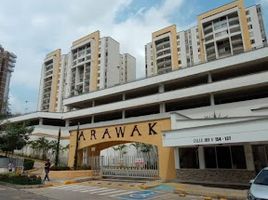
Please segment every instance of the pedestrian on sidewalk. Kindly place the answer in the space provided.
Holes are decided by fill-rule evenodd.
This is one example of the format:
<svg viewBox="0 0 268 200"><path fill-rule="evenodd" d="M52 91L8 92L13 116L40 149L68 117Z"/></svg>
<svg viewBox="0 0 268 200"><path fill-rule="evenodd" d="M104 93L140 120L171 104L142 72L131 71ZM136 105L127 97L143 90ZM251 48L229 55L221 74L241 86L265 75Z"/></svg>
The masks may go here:
<svg viewBox="0 0 268 200"><path fill-rule="evenodd" d="M49 175L48 177L49 173L51 164L49 159L48 158L45 164L44 171L45 169L45 176L43 181L45 182L46 178L48 182L49 180L50 182Z"/></svg>
<svg viewBox="0 0 268 200"><path fill-rule="evenodd" d="M13 163L9 162L8 167L8 171L11 172L12 172L13 167Z"/></svg>

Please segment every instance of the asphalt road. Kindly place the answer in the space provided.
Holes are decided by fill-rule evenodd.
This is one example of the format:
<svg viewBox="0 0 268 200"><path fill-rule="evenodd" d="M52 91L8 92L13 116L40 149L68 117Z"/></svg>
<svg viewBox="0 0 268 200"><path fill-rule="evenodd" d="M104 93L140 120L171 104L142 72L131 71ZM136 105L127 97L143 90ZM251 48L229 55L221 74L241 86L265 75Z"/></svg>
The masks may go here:
<svg viewBox="0 0 268 200"><path fill-rule="evenodd" d="M73 185L67 185L51 187L44 188L30 189L25 190L30 192L50 198L58 200L113 200L111 199L118 200L151 200L149 199L158 200L181 200L179 199L186 200L200 200L204 198L200 197L195 197L191 196L183 197L178 197L180 195L169 192L145 190L132 190L126 189L112 188L97 186L91 186L79 184Z"/></svg>
<svg viewBox="0 0 268 200"><path fill-rule="evenodd" d="M33 194L33 193L21 190L8 187L0 185L0 200L52 200L51 198L45 197L37 194Z"/></svg>

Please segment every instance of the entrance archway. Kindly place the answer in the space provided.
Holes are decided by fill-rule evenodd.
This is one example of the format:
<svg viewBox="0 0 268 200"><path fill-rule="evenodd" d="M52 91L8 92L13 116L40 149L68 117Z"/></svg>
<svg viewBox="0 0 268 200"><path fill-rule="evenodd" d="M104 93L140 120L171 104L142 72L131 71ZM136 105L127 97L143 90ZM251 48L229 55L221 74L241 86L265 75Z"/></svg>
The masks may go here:
<svg viewBox="0 0 268 200"><path fill-rule="evenodd" d="M69 160L68 164L71 168L74 166L76 150L76 138L78 138L77 157L77 164L80 165L82 164L83 156L83 149L87 148L88 154L92 157L100 157L100 151L109 147L130 142L135 142L149 144L157 146L158 153L159 178L164 180L176 178L175 164L174 157L174 152L172 148L163 147L162 142L162 131L166 130L170 130L170 119L162 119L153 121L124 124L101 127L83 129L79 130L79 133L75 130L70 133L70 141Z"/></svg>

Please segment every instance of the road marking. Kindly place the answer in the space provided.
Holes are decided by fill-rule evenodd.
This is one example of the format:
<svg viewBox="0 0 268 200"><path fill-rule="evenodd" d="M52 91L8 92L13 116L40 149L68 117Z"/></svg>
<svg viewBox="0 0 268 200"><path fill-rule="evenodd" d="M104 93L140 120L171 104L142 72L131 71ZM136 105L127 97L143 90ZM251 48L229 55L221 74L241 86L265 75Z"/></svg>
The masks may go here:
<svg viewBox="0 0 268 200"><path fill-rule="evenodd" d="M126 192L126 190L115 190L117 191L104 192L106 193L98 194L102 196L103 195L110 195L116 193Z"/></svg>
<svg viewBox="0 0 268 200"><path fill-rule="evenodd" d="M104 192L113 191L117 189L104 189L102 190L90 192L90 194L95 194Z"/></svg>
<svg viewBox="0 0 268 200"><path fill-rule="evenodd" d="M124 195L130 194L138 191L130 191L128 192L117 194L110 195L110 197L114 197Z"/></svg>
<svg viewBox="0 0 268 200"><path fill-rule="evenodd" d="M81 191L79 192L86 191L90 191L101 188L99 187L87 187L83 186L83 187L75 189L76 190L71 190L74 191Z"/></svg>

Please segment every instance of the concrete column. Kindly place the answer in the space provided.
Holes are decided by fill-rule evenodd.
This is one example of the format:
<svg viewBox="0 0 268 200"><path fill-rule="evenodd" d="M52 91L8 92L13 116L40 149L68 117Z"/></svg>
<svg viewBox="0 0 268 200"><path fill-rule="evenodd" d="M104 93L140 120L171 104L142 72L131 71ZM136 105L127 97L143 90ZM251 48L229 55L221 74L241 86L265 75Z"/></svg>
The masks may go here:
<svg viewBox="0 0 268 200"><path fill-rule="evenodd" d="M212 78L211 73L208 73L208 83L212 83Z"/></svg>
<svg viewBox="0 0 268 200"><path fill-rule="evenodd" d="M175 166L176 169L180 169L180 161L179 152L179 148L177 147L175 147L174 150Z"/></svg>
<svg viewBox="0 0 268 200"><path fill-rule="evenodd" d="M94 123L94 115L92 115L91 118L91 123Z"/></svg>
<svg viewBox="0 0 268 200"><path fill-rule="evenodd" d="M122 110L122 119L125 119L125 110Z"/></svg>
<svg viewBox="0 0 268 200"><path fill-rule="evenodd" d="M126 100L126 96L124 92L122 95L122 100L125 101Z"/></svg>
<svg viewBox="0 0 268 200"><path fill-rule="evenodd" d="M210 105L213 106L215 105L214 96L211 92L210 97Z"/></svg>
<svg viewBox="0 0 268 200"><path fill-rule="evenodd" d="M199 166L200 169L205 169L205 161L204 152L204 148L201 146L198 147L198 152Z"/></svg>
<svg viewBox="0 0 268 200"><path fill-rule="evenodd" d="M249 144L245 144L244 147L245 155L247 170L253 170L254 172L255 168L253 154L252 150L252 146Z"/></svg>
<svg viewBox="0 0 268 200"><path fill-rule="evenodd" d="M70 120L66 119L68 120L65 120L65 127L69 127L70 123Z"/></svg>
<svg viewBox="0 0 268 200"><path fill-rule="evenodd" d="M161 84L159 86L159 93L163 93L164 91L164 86L165 85Z"/></svg>
<svg viewBox="0 0 268 200"><path fill-rule="evenodd" d="M39 125L43 125L43 118L40 118L39 121Z"/></svg>
<svg viewBox="0 0 268 200"><path fill-rule="evenodd" d="M159 107L160 105L160 113L165 113L165 103L160 103Z"/></svg>
<svg viewBox="0 0 268 200"><path fill-rule="evenodd" d="M93 99L92 103L92 107L95 107L95 101Z"/></svg>

